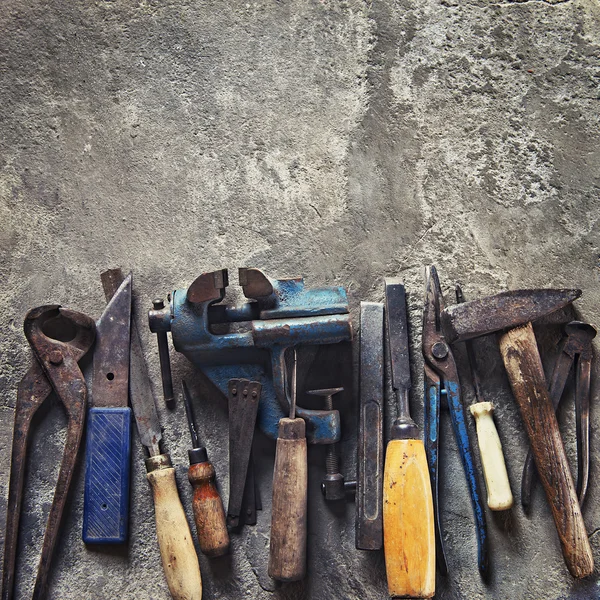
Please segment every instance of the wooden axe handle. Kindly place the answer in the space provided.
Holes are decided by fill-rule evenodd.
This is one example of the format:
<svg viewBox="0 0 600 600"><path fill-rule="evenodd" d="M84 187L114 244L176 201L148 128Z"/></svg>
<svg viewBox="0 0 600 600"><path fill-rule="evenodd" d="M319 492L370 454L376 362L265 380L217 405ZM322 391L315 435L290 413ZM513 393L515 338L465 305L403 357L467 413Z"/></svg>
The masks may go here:
<svg viewBox="0 0 600 600"><path fill-rule="evenodd" d="M547 388L543 368L532 325L528 324L507 331L500 339L500 348L514 396L518 404L530 442L537 470L549 502L559 537L565 562L571 574L578 579L593 573L593 557L555 414Z"/></svg>

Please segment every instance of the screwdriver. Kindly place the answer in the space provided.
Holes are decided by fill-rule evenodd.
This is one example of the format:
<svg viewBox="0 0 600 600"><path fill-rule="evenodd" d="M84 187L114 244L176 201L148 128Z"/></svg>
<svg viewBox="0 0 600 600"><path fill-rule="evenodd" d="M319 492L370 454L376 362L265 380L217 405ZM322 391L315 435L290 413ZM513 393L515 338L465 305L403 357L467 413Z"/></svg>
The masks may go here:
<svg viewBox="0 0 600 600"><path fill-rule="evenodd" d="M193 509L200 548L203 554L210 557L217 557L226 554L229 548L229 537L222 500L217 489L215 479L215 470L212 464L208 459L206 448L200 444L192 410L190 394L186 382L182 381L185 411L191 436L193 448L188 451L190 465L188 473L188 477L194 491L193 500Z"/></svg>
<svg viewBox="0 0 600 600"><path fill-rule="evenodd" d="M406 298L404 286L396 279L385 279L385 310L393 389L398 401L398 418L393 422L391 439L388 444L385 459L383 493L383 515L384 549L389 594L395 597L431 598L435 592L435 546L433 500L428 467L424 445L416 425L409 413L409 393L411 386Z"/></svg>
<svg viewBox="0 0 600 600"><path fill-rule="evenodd" d="M304 576L306 569L307 507L307 449L305 431L305 420L296 417L297 354L294 348L291 384L290 412L289 417L280 419L274 467L270 551L268 573L271 578L284 582L301 580Z"/></svg>

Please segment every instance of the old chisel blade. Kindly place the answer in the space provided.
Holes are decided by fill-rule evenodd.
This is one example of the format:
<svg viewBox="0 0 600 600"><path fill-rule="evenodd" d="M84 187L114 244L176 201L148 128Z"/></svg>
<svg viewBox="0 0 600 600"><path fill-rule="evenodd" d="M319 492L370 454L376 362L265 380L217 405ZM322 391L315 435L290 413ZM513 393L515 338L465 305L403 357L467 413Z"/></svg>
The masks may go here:
<svg viewBox="0 0 600 600"><path fill-rule="evenodd" d="M129 504L130 442L131 410L128 406L129 359L132 295L132 276L130 273L122 282L110 300L104 312L96 324L96 343L93 361L92 406L88 417L86 447L86 467L82 540L88 544L124 543L127 537Z"/></svg>
<svg viewBox="0 0 600 600"><path fill-rule="evenodd" d="M556 311L572 302L582 294L581 290L575 289L536 289L508 291L484 298L447 307L441 313L441 324L445 339L449 343L471 339L501 330L512 328L537 319Z"/></svg>
<svg viewBox="0 0 600 600"><path fill-rule="evenodd" d="M396 278L386 278L385 282L386 304L386 320L388 340L388 347L391 365L392 381L392 386L395 391L408 391L411 387L411 381L407 319L406 298L404 286L401 280Z"/></svg>

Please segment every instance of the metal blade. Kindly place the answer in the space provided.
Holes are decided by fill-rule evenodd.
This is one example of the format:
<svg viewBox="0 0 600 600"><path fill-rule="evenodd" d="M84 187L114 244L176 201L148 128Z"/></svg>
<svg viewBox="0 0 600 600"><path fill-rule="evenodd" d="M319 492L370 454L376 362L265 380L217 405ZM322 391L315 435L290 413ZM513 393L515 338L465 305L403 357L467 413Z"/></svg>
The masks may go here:
<svg viewBox="0 0 600 600"><path fill-rule="evenodd" d="M389 352L391 367L393 389L407 391L411 388L411 381L406 303L406 296L404 286L399 279L387 278L385 282L385 290L386 304L385 311Z"/></svg>
<svg viewBox="0 0 600 600"><path fill-rule="evenodd" d="M96 343L93 358L93 371L92 404L96 407L126 407L128 403L129 359L131 324L132 289L132 277L130 273L116 291L109 302L100 318L96 323Z"/></svg>
<svg viewBox="0 0 600 600"><path fill-rule="evenodd" d="M515 327L528 322L533 321L562 308L576 299L582 294L581 290L573 289L538 289L536 290L518 290L505 292L485 298L451 306L443 310L441 314L441 324L444 335L448 343L467 340L492 333L501 330Z"/></svg>
<svg viewBox="0 0 600 600"><path fill-rule="evenodd" d="M132 314L129 388L131 405L135 416L138 432L142 443L149 451L151 457L160 454L159 443L162 437L160 425L155 403L155 398L148 372L147 366L134 316ZM119 268L104 272L101 276L105 293L108 297L114 289L124 279Z"/></svg>

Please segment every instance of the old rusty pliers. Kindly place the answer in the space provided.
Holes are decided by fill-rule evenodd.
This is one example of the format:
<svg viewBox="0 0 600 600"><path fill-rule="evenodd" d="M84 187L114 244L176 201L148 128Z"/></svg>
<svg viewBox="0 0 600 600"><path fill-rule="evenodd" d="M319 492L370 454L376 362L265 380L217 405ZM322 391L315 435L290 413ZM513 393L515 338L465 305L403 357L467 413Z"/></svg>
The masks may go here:
<svg viewBox="0 0 600 600"><path fill-rule="evenodd" d="M444 304L437 272L433 266L429 268L427 279L423 318L422 349L424 358L425 410L425 446L430 474L434 505L436 540L436 556L438 568L442 574L447 574L448 568L442 540L438 491L439 457L439 437L440 407L442 398L446 399L459 452L469 489L476 525L478 548L478 568L484 576L488 571L488 539L486 522L466 424L465 409L462 402L457 366L450 346L443 334L440 319Z"/></svg>
<svg viewBox="0 0 600 600"><path fill-rule="evenodd" d="M37 576L32 598L39 599L45 595L49 566L58 535L59 527L81 440L84 426L87 392L85 380L77 362L92 348L95 337L94 320L83 314L53 304L32 309L27 315L24 324L25 335L33 351L34 361L19 385L15 411L15 419L7 515L2 595L2 600L10 600L13 596L15 567L21 504L23 491L28 439L33 416L53 390L64 406L68 417L68 425L65 448L46 528Z"/></svg>
<svg viewBox="0 0 600 600"><path fill-rule="evenodd" d="M587 492L589 472L590 403L591 363L593 355L592 340L596 337L597 331L592 325L579 321L572 321L565 325L564 330L566 335L560 343L560 353L554 366L549 385L549 391L555 412L563 397L563 392L572 366L576 363L575 390L576 428L578 475L576 488L580 506L583 504ZM524 466L521 490L521 502L525 509L529 509L535 468L531 451L529 451Z"/></svg>

